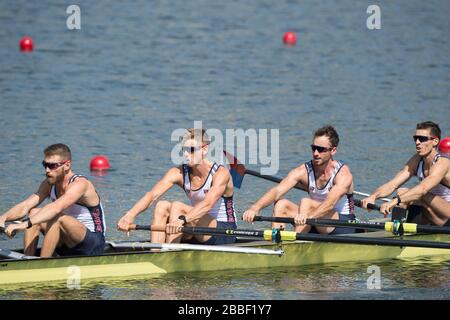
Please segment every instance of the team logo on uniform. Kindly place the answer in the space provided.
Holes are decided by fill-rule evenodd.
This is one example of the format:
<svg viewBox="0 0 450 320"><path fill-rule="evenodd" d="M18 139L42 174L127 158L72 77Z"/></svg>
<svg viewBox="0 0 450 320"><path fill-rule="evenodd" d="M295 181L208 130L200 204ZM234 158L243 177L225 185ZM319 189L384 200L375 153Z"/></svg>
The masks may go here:
<svg viewBox="0 0 450 320"><path fill-rule="evenodd" d="M312 192L316 189L314 187L310 187L310 191Z"/></svg>
<svg viewBox="0 0 450 320"><path fill-rule="evenodd" d="M208 193L209 189L205 189L204 192L206 195Z"/></svg>

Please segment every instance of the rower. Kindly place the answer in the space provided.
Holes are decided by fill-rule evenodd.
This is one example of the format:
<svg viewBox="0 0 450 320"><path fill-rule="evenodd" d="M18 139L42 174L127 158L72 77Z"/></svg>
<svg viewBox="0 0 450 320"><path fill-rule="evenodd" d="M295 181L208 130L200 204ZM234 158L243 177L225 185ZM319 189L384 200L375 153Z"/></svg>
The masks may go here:
<svg viewBox="0 0 450 320"><path fill-rule="evenodd" d="M232 229L236 228L236 216L233 201L233 185L230 173L225 167L207 159L208 149L210 140L204 129L187 129L182 141L186 164L169 169L161 180L134 205L119 221L117 226L120 231L128 231L135 218L156 202L152 222L153 226L166 226L166 231L151 232L151 242L161 243L190 242L215 245L233 243L236 237L201 235L184 235L179 232L183 226L192 226ZM181 187L190 201L190 205L177 201L171 202L164 200L157 201L174 185Z"/></svg>
<svg viewBox="0 0 450 320"><path fill-rule="evenodd" d="M260 214L262 209L274 203L273 216L294 218L296 232L310 232L312 226L306 225L306 219L322 218L327 219L336 219L345 221L354 220L353 183L352 175L348 166L333 158L337 151L339 140L338 132L331 126L325 126L315 131L311 147L313 154L313 160L305 163L292 170L280 183L265 194L244 213L243 219L248 222L252 222L255 216ZM299 185L308 192L309 196L302 199L298 205L282 197L290 190ZM334 234L345 233L353 233L355 229L316 226L315 229L320 233ZM284 227L284 224L272 223L273 228Z"/></svg>
<svg viewBox="0 0 450 320"><path fill-rule="evenodd" d="M406 207L413 205L418 210L421 215L419 223L450 226L450 160L442 156L438 151L438 147L441 135L441 131L438 124L430 121L417 123L415 134L413 138L416 148L416 153L410 158L401 171L399 171L393 179L379 187L368 197L362 200L362 205L366 208L368 203L374 203L376 199L388 196L397 190L397 194L394 199L381 205L380 211L386 215L390 212L393 207L399 205ZM398 188L414 176L418 176L420 183L411 189L403 188Z"/></svg>
<svg viewBox="0 0 450 320"><path fill-rule="evenodd" d="M0 226L4 226L6 222L20 219L27 215L25 221L18 224L10 224L4 232L11 237L19 230L24 230L24 254L34 256L39 240L40 232L45 235L40 255L42 257L51 257L55 252L59 255L97 255L103 253L105 242L105 222L102 204L93 184L86 177L74 173L72 169L71 151L66 144L54 144L44 149L44 159L42 163L46 172L46 179L42 181L36 193L33 194L0 216ZM49 196L52 202L40 208L36 208Z"/></svg>

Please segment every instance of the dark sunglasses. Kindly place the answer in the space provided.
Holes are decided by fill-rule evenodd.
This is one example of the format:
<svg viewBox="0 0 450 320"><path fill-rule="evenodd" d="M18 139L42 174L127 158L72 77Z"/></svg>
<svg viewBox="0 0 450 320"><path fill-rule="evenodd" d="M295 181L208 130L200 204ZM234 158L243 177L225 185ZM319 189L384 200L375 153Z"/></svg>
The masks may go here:
<svg viewBox="0 0 450 320"><path fill-rule="evenodd" d="M54 170L60 167L70 160L65 160L67 161L55 163L51 163L43 161L42 162L43 167L46 169Z"/></svg>
<svg viewBox="0 0 450 320"><path fill-rule="evenodd" d="M438 137L433 137L432 135L431 137L427 136L415 135L413 137L415 143L418 139L420 143L421 143L431 140L435 139Z"/></svg>
<svg viewBox="0 0 450 320"><path fill-rule="evenodd" d="M205 146L207 145L205 143L204 145L195 147L193 146L183 146L182 148L183 152L194 153L194 152L199 150Z"/></svg>
<svg viewBox="0 0 450 320"><path fill-rule="evenodd" d="M331 151L333 148L334 147L329 148L315 145L311 145L311 148L314 153L316 150L320 153L327 152L327 151Z"/></svg>

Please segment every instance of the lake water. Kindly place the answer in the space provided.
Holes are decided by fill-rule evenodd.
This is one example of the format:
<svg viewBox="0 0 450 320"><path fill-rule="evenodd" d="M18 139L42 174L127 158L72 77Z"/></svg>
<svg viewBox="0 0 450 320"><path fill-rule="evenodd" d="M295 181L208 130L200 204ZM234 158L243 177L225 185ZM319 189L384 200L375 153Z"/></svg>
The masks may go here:
<svg viewBox="0 0 450 320"><path fill-rule="evenodd" d="M59 142L67 143L72 148L75 172L89 174L89 161L94 154L106 154L113 168L105 177L91 176L102 198L107 214L108 239L123 240L127 237L115 229L116 222L171 166L172 130L194 126L194 121L202 121L205 128L230 129L278 129L280 142L278 177L311 158L309 146L313 130L329 122L337 128L341 140L337 158L348 164L354 176L356 191L370 192L395 174L415 151L412 137L417 122L431 120L439 123L444 135L450 135L449 96L450 82L449 1L376 1L381 9L381 30L368 30L366 24L368 2L360 1L189 1L185 2L149 1L118 2L80 0L82 30L67 30L66 4L55 1L2 1L0 8L0 213L35 191L43 177L42 150L48 145ZM187 275L93 284L75 292L61 286L13 291L0 291L0 298L105 299L197 298L202 299L352 299L450 298L449 260L419 260L381 262L383 278L382 290L367 290L367 264L347 264L332 266L312 266L299 270L268 270ZM236 207L240 214L270 187L271 183L247 176L242 187L235 195ZM35 40L35 50L31 53L20 53L17 42L27 33ZM294 47L283 46L282 35L287 29L297 32L298 42ZM21 237L12 240L0 239L0 246L15 248L22 246ZM174 189L166 195L169 200L185 200L182 190ZM292 190L287 197L296 201L305 194ZM142 225L150 220L151 210L137 219ZM364 219L379 216L358 210L357 215ZM135 233L133 238L144 239L147 235ZM248 285L256 282L256 289L249 292ZM260 166L249 164L255 171Z"/></svg>

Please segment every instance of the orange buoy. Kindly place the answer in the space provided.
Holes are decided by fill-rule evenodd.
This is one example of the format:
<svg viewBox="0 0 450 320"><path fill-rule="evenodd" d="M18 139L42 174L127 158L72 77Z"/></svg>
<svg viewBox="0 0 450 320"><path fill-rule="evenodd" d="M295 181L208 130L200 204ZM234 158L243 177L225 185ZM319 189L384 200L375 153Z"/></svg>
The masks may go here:
<svg viewBox="0 0 450 320"><path fill-rule="evenodd" d="M297 37L295 33L291 31L287 31L289 32L285 32L283 38L283 42L287 45L295 45L297 41Z"/></svg>
<svg viewBox="0 0 450 320"><path fill-rule="evenodd" d="M29 52L33 51L34 45L32 38L28 36L24 36L20 41L19 43L20 47L20 50L25 52Z"/></svg>
<svg viewBox="0 0 450 320"><path fill-rule="evenodd" d="M98 171L105 170L109 170L110 168L110 164L108 159L106 156L98 155L100 156L95 156L91 159L90 164L90 170Z"/></svg>

